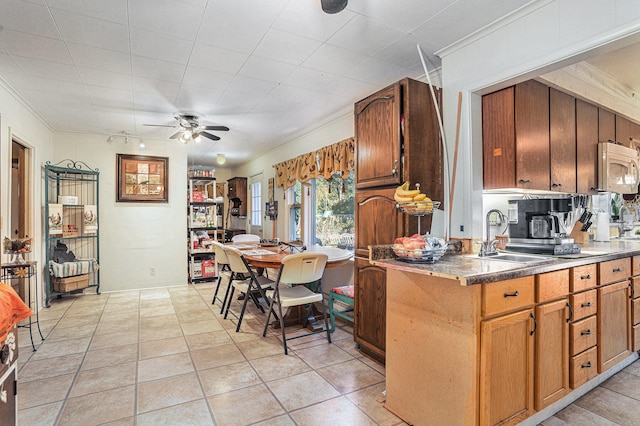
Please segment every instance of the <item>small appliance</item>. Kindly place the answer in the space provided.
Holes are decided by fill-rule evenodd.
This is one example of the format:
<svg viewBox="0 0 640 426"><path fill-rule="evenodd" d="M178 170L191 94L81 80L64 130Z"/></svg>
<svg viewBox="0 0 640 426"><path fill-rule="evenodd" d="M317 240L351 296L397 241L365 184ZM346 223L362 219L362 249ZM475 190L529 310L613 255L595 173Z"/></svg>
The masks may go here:
<svg viewBox="0 0 640 426"><path fill-rule="evenodd" d="M509 241L506 246L506 250L536 254L547 254L556 255L580 253L580 245L575 243L573 239L568 237L564 224L568 213L573 210L573 198L544 198L542 199L531 199L509 200L508 220L509 228Z"/></svg>
<svg viewBox="0 0 640 426"><path fill-rule="evenodd" d="M640 181L639 160L639 156L636 149L617 144L610 141L598 144L598 189L603 191L624 194L634 194L638 193L638 186Z"/></svg>

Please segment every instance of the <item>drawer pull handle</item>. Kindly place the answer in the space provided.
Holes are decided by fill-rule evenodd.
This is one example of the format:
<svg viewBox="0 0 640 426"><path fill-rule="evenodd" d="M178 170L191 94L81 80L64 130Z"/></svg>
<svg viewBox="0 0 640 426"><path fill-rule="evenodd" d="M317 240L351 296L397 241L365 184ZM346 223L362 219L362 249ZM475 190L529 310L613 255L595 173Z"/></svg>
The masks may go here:
<svg viewBox="0 0 640 426"><path fill-rule="evenodd" d="M593 306L592 305L590 301L586 303L582 303L581 306L581 308L585 308Z"/></svg>
<svg viewBox="0 0 640 426"><path fill-rule="evenodd" d="M592 333L593 332L589 329L585 330L587 331L582 331L581 334L583 336L587 335L591 335Z"/></svg>
<svg viewBox="0 0 640 426"><path fill-rule="evenodd" d="M537 321L533 313L530 313L530 318L532 318L534 322L534 327L532 331L530 331L530 336L533 336L537 329Z"/></svg>
<svg viewBox="0 0 640 426"><path fill-rule="evenodd" d="M527 184L531 183L531 180L529 179L520 179L519 182L521 184Z"/></svg>
<svg viewBox="0 0 640 426"><path fill-rule="evenodd" d="M516 297L520 294L519 293L517 290L513 293L504 293L504 298L512 297Z"/></svg>
<svg viewBox="0 0 640 426"><path fill-rule="evenodd" d="M632 282L629 282L630 292L630 299L634 299L635 297L635 290L634 286Z"/></svg>
<svg viewBox="0 0 640 426"><path fill-rule="evenodd" d="M589 360L586 364L582 364L581 367L582 368L591 368L592 366L591 360L590 362Z"/></svg>
<svg viewBox="0 0 640 426"><path fill-rule="evenodd" d="M574 314L573 309L570 303L568 302L566 302L566 307L570 308L569 309L569 316L566 320L567 323L571 322L572 319Z"/></svg>
<svg viewBox="0 0 640 426"><path fill-rule="evenodd" d="M590 280L592 278L591 275L592 274L588 274L585 276L580 276L580 279L583 280Z"/></svg>
<svg viewBox="0 0 640 426"><path fill-rule="evenodd" d="M611 271L614 273L617 273L622 272L622 268L615 268Z"/></svg>

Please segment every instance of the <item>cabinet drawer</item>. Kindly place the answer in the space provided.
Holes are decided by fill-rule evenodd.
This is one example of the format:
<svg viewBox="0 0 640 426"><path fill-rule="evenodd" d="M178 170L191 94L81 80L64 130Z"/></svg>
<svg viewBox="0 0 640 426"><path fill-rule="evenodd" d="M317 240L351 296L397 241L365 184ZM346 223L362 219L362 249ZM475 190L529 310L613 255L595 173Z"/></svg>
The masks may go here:
<svg viewBox="0 0 640 426"><path fill-rule="evenodd" d="M632 332L633 336L633 351L640 351L640 324L634 326Z"/></svg>
<svg viewBox="0 0 640 426"><path fill-rule="evenodd" d="M587 318L570 324L570 354L573 356L597 344L597 319L595 315Z"/></svg>
<svg viewBox="0 0 640 426"><path fill-rule="evenodd" d="M534 304L534 276L524 277L487 284L483 284L483 292L482 315L486 317L501 313L516 310Z"/></svg>
<svg viewBox="0 0 640 426"><path fill-rule="evenodd" d="M597 348L594 347L578 355L571 357L570 362L570 388L575 389L597 376Z"/></svg>
<svg viewBox="0 0 640 426"><path fill-rule="evenodd" d="M631 292L630 297L633 298L640 298L640 276L631 279Z"/></svg>
<svg viewBox="0 0 640 426"><path fill-rule="evenodd" d="M570 275L570 292L577 292L592 288L597 285L597 264L593 264L587 265L572 268Z"/></svg>
<svg viewBox="0 0 640 426"><path fill-rule="evenodd" d="M536 276L536 302L540 303L566 296L569 292L569 269L568 269L542 274Z"/></svg>
<svg viewBox="0 0 640 426"><path fill-rule="evenodd" d="M570 295L569 298L570 304L573 310L573 320L577 321L597 313L597 290L593 289L585 292Z"/></svg>
<svg viewBox="0 0 640 426"><path fill-rule="evenodd" d="M638 256L633 256L632 259L632 275L640 275L640 255Z"/></svg>
<svg viewBox="0 0 640 426"><path fill-rule="evenodd" d="M640 298L637 298L632 300L632 325L635 325L640 324Z"/></svg>
<svg viewBox="0 0 640 426"><path fill-rule="evenodd" d="M599 284L602 285L616 282L624 280L630 277L631 273L631 258L624 258L600 263L598 264L599 276Z"/></svg>

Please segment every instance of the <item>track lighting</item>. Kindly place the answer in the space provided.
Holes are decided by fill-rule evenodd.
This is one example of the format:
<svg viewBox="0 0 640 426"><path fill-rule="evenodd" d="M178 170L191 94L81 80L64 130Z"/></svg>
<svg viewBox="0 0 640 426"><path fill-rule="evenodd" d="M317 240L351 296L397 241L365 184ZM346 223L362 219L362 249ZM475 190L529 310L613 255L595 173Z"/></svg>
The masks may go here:
<svg viewBox="0 0 640 426"><path fill-rule="evenodd" d="M218 152L216 160L217 164L221 165L225 164L226 160L225 154L219 153Z"/></svg>
<svg viewBox="0 0 640 426"><path fill-rule="evenodd" d="M146 146L145 145L142 139L135 136L132 136L131 132L129 131L122 131L121 133L117 134L108 135L107 139L105 140L109 143L111 143L115 141L120 140L125 144L130 144L133 138L134 142L136 138L138 138L140 148L144 148ZM118 139L118 138L122 138L123 139Z"/></svg>

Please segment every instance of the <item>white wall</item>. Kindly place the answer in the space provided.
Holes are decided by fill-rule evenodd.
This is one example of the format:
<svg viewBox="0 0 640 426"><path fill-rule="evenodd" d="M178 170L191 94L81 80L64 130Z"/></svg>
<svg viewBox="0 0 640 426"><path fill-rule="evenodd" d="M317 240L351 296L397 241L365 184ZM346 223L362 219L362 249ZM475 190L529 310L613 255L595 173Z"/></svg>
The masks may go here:
<svg viewBox="0 0 640 426"><path fill-rule="evenodd" d="M439 53L442 58L442 80L444 92L444 118L450 157L452 162L456 121L458 92L462 92L463 97L458 158L458 172L453 210L452 236L463 238L481 238L484 218L474 212L472 207L482 204L482 167L481 94L517 82L526 80L581 60L594 49L609 48L612 43L624 44L625 37L633 36L640 31L640 2L633 0L547 0L536 2L501 22ZM464 231L460 231L460 226L464 226Z"/></svg>

